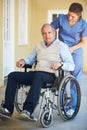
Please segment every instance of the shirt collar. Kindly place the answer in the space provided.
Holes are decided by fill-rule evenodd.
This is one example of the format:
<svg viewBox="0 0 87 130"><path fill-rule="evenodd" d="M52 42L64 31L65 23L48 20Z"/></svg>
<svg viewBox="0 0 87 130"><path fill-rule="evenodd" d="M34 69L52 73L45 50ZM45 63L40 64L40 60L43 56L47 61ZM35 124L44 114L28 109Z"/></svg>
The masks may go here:
<svg viewBox="0 0 87 130"><path fill-rule="evenodd" d="M49 46L57 44L61 41L59 39L55 39L55 41ZM44 41L43 40L42 45L45 47L47 47Z"/></svg>

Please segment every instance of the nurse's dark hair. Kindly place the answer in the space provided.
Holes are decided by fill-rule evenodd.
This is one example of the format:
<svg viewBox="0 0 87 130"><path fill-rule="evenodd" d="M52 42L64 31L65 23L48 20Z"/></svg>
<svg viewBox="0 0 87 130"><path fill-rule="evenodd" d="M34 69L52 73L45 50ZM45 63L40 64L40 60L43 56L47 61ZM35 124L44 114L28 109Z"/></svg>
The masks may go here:
<svg viewBox="0 0 87 130"><path fill-rule="evenodd" d="M79 3L72 3L69 8L69 11L75 13L81 17L79 18L82 18L82 14L83 8L81 4Z"/></svg>
<svg viewBox="0 0 87 130"><path fill-rule="evenodd" d="M55 33L55 40L57 37L57 32L55 28L50 24L48 23L47 23L43 24L43 26L41 28L41 34L43 34L43 28L47 26L50 26Z"/></svg>

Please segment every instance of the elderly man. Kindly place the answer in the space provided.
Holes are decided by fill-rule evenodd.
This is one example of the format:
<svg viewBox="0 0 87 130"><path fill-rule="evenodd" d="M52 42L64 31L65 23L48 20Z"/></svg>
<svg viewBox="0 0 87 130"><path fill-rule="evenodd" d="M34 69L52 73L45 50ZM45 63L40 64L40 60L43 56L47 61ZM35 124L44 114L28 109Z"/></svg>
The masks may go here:
<svg viewBox="0 0 87 130"><path fill-rule="evenodd" d="M30 55L27 59L20 59L16 64L17 67L22 67L26 64L30 64L33 65L37 60L37 63L34 71L26 72L13 72L8 75L8 80L5 95L5 103L4 103L2 108L0 108L0 113L2 113L8 116L10 116L13 114L14 108L14 101L17 85L18 84L31 85L30 90L24 103L23 110L24 111L20 114L25 116L29 119L33 118L32 117L31 114L32 114L35 108L38 101L39 95L44 83L53 83L55 79L55 74L57 70L61 65L62 67L62 69L68 71L73 71L74 69L74 63L71 54L67 45L57 39L56 38L56 30L49 24L47 23L42 26L41 31L43 39L44 40L40 43L36 45L36 46Z"/></svg>

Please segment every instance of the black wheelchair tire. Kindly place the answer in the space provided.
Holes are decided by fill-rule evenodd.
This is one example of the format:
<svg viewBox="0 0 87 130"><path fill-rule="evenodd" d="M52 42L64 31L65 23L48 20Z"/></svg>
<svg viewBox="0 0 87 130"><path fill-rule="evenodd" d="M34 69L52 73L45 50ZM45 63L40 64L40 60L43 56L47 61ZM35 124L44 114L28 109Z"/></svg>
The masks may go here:
<svg viewBox="0 0 87 130"><path fill-rule="evenodd" d="M58 94L57 102L58 104L58 111L60 116L64 121L74 119L78 113L79 109L80 109L81 99L81 93L80 86L75 77L69 74L65 76L61 82L59 87ZM61 91L63 91L66 86L66 85L69 80L74 82L76 86L78 98L77 101L77 105L75 111L71 117L67 116L67 115L63 110L63 105L60 104Z"/></svg>
<svg viewBox="0 0 87 130"><path fill-rule="evenodd" d="M48 121L49 111L50 110L46 110L44 111L43 111L42 115L41 113L40 121L43 127L46 128L47 128L51 126L53 121L53 117L51 113L50 118Z"/></svg>

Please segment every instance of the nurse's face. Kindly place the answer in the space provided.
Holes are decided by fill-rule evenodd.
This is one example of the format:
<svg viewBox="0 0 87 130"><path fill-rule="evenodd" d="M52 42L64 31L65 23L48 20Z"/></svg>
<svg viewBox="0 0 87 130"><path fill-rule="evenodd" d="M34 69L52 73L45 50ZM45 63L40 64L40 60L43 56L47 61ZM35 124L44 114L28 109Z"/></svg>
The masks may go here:
<svg viewBox="0 0 87 130"><path fill-rule="evenodd" d="M71 12L69 10L68 14L68 18L70 26L73 26L75 23L76 25L76 23L80 18L82 16L75 14L77 13Z"/></svg>

